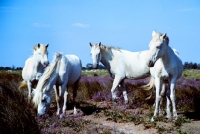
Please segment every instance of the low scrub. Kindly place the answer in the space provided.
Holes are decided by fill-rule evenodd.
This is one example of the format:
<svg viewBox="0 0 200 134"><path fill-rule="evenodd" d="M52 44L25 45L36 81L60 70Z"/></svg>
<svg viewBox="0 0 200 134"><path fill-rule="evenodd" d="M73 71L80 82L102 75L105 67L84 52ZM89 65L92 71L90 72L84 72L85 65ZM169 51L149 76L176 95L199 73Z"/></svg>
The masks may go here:
<svg viewBox="0 0 200 134"><path fill-rule="evenodd" d="M71 132L82 132L80 131L91 122L89 121L82 120L82 117L78 118L73 118L59 119L55 116L55 112L47 118L38 119L32 106L27 99L27 92L19 91L18 86L19 82L22 80L21 73L17 72L12 73L4 72L0 72L0 129L0 133L44 133L59 132L54 128L62 127L66 127L71 128ZM145 118L139 114L135 114L134 116L130 116L127 110L109 109L99 109L99 111L103 112L106 117L107 115L107 120L118 122L132 122L136 125L140 124L144 124L145 128L153 127L158 129L160 133L169 131L173 128L168 128L156 125L156 123L152 123L147 120L151 118L153 113L152 106L155 100L155 91L148 91L138 88L138 86L148 83L149 78L144 79L136 80L125 80L125 85L127 90L129 101L128 109L136 109L141 107L145 109L150 109L150 113L145 115ZM176 102L178 111L184 111L184 116L179 118L174 124L175 127L179 129L182 123L189 122L188 118L200 119L199 115L200 111L199 105L200 103L200 79L196 77L192 77L190 73L186 72L177 82L176 91ZM92 100L96 102L111 102L111 89L113 80L110 76L106 75L101 75L101 73L93 72L93 75L86 73L82 75L79 83L76 100L78 108L82 110L91 111L91 108L89 110L82 106L84 102L88 100ZM122 93L120 89L116 89L118 98L117 103L123 105L124 101ZM70 86L69 92L68 111L70 108L69 103L73 102L72 101L72 89ZM53 99L52 110L56 111L55 98L52 94ZM156 120L160 121L165 122L165 118L160 117ZM153 95L148 101L144 100L151 94ZM165 100L162 107L165 109Z"/></svg>
<svg viewBox="0 0 200 134"><path fill-rule="evenodd" d="M25 96L15 88L9 86L9 84L7 85L0 83L0 133L12 133L31 134L29 133L35 134L40 133L40 130L36 120L35 117L32 107L28 102Z"/></svg>

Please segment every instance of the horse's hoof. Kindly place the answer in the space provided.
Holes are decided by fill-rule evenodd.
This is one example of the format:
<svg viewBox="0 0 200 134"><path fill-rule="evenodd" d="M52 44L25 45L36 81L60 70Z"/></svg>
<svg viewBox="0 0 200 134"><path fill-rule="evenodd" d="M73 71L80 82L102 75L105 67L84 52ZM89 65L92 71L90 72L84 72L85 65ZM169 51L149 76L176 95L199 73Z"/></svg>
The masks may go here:
<svg viewBox="0 0 200 134"><path fill-rule="evenodd" d="M173 117L173 121L175 122L178 118L177 116L175 117Z"/></svg>
<svg viewBox="0 0 200 134"><path fill-rule="evenodd" d="M112 102L115 107L117 104L117 100L115 99L113 99Z"/></svg>
<svg viewBox="0 0 200 134"><path fill-rule="evenodd" d="M79 113L76 111L73 112L74 116L75 115Z"/></svg>
<svg viewBox="0 0 200 134"><path fill-rule="evenodd" d="M60 113L60 118L62 119L65 115L63 112L61 115Z"/></svg>
<svg viewBox="0 0 200 134"><path fill-rule="evenodd" d="M129 107L128 103L127 105L126 103L124 106L124 109L128 109Z"/></svg>
<svg viewBox="0 0 200 134"><path fill-rule="evenodd" d="M130 102L128 100L125 100L125 105L126 105Z"/></svg>
<svg viewBox="0 0 200 134"><path fill-rule="evenodd" d="M154 119L154 116L153 116L150 121L152 122L156 121Z"/></svg>
<svg viewBox="0 0 200 134"><path fill-rule="evenodd" d="M172 119L172 118L171 114L170 116L166 116L166 117L168 120Z"/></svg>
<svg viewBox="0 0 200 134"><path fill-rule="evenodd" d="M60 112L58 111L57 110L56 115L60 115Z"/></svg>

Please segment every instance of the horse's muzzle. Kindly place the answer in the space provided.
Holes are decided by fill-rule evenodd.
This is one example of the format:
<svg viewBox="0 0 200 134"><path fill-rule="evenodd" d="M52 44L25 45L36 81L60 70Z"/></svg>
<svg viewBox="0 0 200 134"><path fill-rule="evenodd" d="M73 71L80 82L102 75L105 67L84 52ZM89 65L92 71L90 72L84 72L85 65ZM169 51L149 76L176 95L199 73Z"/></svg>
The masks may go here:
<svg viewBox="0 0 200 134"><path fill-rule="evenodd" d="M148 64L149 67L154 67L154 63L151 59Z"/></svg>
<svg viewBox="0 0 200 134"><path fill-rule="evenodd" d="M46 67L50 64L49 63L48 61L44 63L45 68Z"/></svg>
<svg viewBox="0 0 200 134"><path fill-rule="evenodd" d="M99 64L95 64L97 65L93 65L94 70L95 69L98 69Z"/></svg>

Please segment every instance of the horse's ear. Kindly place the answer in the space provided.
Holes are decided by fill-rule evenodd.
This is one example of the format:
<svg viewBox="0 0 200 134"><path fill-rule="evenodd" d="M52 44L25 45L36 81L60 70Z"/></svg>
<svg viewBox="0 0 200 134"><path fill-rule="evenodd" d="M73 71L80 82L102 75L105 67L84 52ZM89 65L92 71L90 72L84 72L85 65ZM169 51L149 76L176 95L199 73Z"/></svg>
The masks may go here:
<svg viewBox="0 0 200 134"><path fill-rule="evenodd" d="M152 37L157 33L153 30L152 35Z"/></svg>
<svg viewBox="0 0 200 134"><path fill-rule="evenodd" d="M161 37L163 38L161 39L164 39L167 43L168 46L169 42L169 38L165 32Z"/></svg>
<svg viewBox="0 0 200 134"><path fill-rule="evenodd" d="M49 44L48 45L47 43L46 48L48 48Z"/></svg>
<svg viewBox="0 0 200 134"><path fill-rule="evenodd" d="M167 33L164 33L163 36L164 39L167 35Z"/></svg>
<svg viewBox="0 0 200 134"><path fill-rule="evenodd" d="M160 37L163 39L165 39L167 36L167 34L165 33Z"/></svg>
<svg viewBox="0 0 200 134"><path fill-rule="evenodd" d="M99 46L101 46L101 42L99 42Z"/></svg>
<svg viewBox="0 0 200 134"><path fill-rule="evenodd" d="M90 45L91 48L93 46L91 42L89 43Z"/></svg>
<svg viewBox="0 0 200 134"><path fill-rule="evenodd" d="M38 43L38 48L40 48L40 43Z"/></svg>

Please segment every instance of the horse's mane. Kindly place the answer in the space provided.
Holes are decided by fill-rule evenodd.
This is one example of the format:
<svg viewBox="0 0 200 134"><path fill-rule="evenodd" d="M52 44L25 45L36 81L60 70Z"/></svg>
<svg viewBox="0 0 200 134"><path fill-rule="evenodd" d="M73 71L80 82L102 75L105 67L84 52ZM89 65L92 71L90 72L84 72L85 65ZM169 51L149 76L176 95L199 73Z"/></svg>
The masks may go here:
<svg viewBox="0 0 200 134"><path fill-rule="evenodd" d="M106 46L102 44L100 46L100 49L107 50L105 51L110 51L112 49L120 51L122 49L110 46ZM94 44L97 45L99 44Z"/></svg>
<svg viewBox="0 0 200 134"><path fill-rule="evenodd" d="M62 56L62 54L61 53L57 53L54 55L54 59L53 60L48 67L47 66L43 74L39 80L35 91L34 92L33 102L36 107L38 105L40 100L41 100L42 95L42 91L46 89L44 88L51 79L50 79L53 75L55 71L56 73L55 69L56 70L60 60Z"/></svg>
<svg viewBox="0 0 200 134"><path fill-rule="evenodd" d="M35 50L35 52L38 48L38 45L34 45L36 46L33 46L33 50Z"/></svg>

